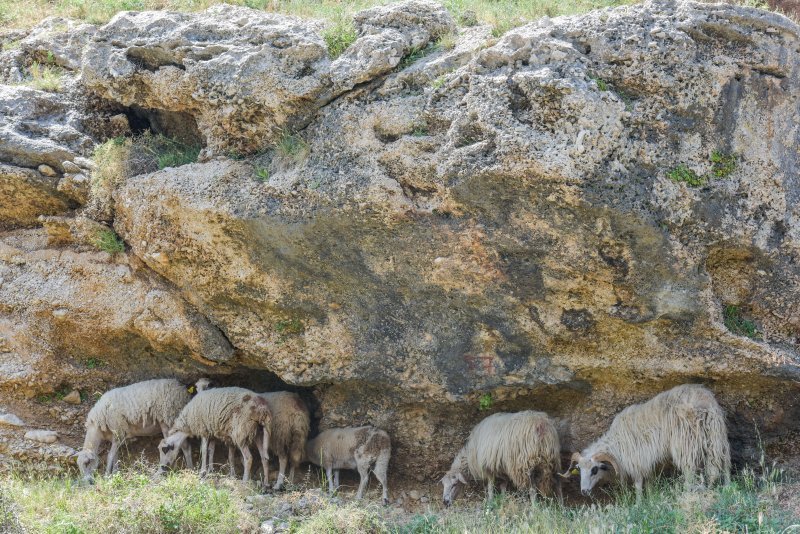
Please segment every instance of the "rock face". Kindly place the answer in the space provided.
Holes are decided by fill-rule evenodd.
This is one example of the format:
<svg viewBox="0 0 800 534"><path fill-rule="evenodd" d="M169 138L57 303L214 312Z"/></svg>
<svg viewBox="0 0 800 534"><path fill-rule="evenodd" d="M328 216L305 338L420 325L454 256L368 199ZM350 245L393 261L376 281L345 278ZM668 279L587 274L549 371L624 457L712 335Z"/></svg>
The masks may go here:
<svg viewBox="0 0 800 534"><path fill-rule="evenodd" d="M727 412L737 463L757 457L756 426L770 457L787 466L800 466L799 268L800 28L784 17L751 8L664 1L532 23L492 40L487 28L460 29L454 49L427 45L456 27L445 10L429 2L413 1L367 10L354 18L359 38L336 60L327 55L320 24L223 5L201 14L123 13L97 31L84 52L81 73L86 89L165 131L192 136L207 145L204 162L132 177L114 192L114 227L130 249L112 258L80 247L93 224L63 215L44 217L51 243L39 229L5 233L0 250L0 303L12 302L0 317L12 363L43 353L51 363L90 351L114 350L120 366L162 362L179 370L182 357L255 377L275 375L288 386L306 389L321 427L371 423L391 431L394 447L393 470L422 481L442 471L476 422L491 412L538 408L562 419L565 452L597 437L620 409L679 383L703 382L714 390ZM290 132L301 151L272 144ZM109 332L90 343L88 330L107 324ZM245 160L224 157L230 152L259 154Z"/></svg>

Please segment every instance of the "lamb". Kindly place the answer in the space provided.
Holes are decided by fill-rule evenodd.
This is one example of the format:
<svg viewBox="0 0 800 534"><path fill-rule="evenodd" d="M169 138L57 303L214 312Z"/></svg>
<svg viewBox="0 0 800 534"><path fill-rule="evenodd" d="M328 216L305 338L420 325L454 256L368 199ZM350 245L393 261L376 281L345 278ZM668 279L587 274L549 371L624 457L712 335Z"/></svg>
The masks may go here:
<svg viewBox="0 0 800 534"><path fill-rule="evenodd" d="M256 442L259 425L267 429L271 428L272 417L266 400L248 389L233 387L206 390L199 393L185 406L178 416L169 432L169 437L163 439L159 445L161 472L174 463L178 450L189 436L202 438L201 461L203 472L207 465L207 445L209 439L219 439L238 448L241 454L244 468L243 481L249 481L252 462L250 446L255 443L263 459L267 454L269 443L269 430L263 432L263 440ZM267 481L268 472L264 472Z"/></svg>
<svg viewBox="0 0 800 534"><path fill-rule="evenodd" d="M725 415L711 391L698 384L684 384L661 393L645 403L629 406L615 417L608 431L581 453L574 452L569 470L562 476L567 476L575 463L580 470L582 494L588 495L598 483L612 478L611 469L622 481L632 479L636 489L637 501L641 499L643 482L652 472L657 465L671 460L685 477L687 490L691 485L695 473L703 468L708 484L712 485L722 476L726 484L730 482L730 447L726 430Z"/></svg>
<svg viewBox="0 0 800 534"><path fill-rule="evenodd" d="M104 441L110 441L111 445L108 453L105 473L109 475L116 470L119 447L129 438L162 434L166 437L169 429L182 409L191 399L186 387L174 379L153 379L110 390L103 394L88 414L86 424L86 434L83 448L77 455L77 463L83 479L92 484L92 476L99 463L98 455L100 447ZM188 468L192 466L190 445L186 442L181 448Z"/></svg>
<svg viewBox="0 0 800 534"><path fill-rule="evenodd" d="M506 478L518 489L528 489L532 500L536 499L536 489L544 496L549 495L555 481L556 491L561 500L561 485L554 475L560 471L560 441L554 422L545 413L533 411L523 411L515 413L496 413L486 418L474 427L465 445L456 456L449 471L442 477L444 505L449 507L467 483L467 473L475 480L487 481L488 499L493 497L495 479ZM535 470L540 470L538 488L533 479Z"/></svg>
<svg viewBox="0 0 800 534"><path fill-rule="evenodd" d="M382 486L382 498L384 504L388 504L387 470L391 454L391 443L389 435L385 431L369 426L328 429L306 443L306 455L309 461L325 469L329 485L329 492L332 493L339 484L339 470L344 469L357 469L360 476L360 483L355 499L362 499L369 477L369 470L373 466L373 472Z"/></svg>
<svg viewBox="0 0 800 534"><path fill-rule="evenodd" d="M309 432L310 420L308 409L297 393L283 392L262 393L260 396L266 400L272 415L272 424L269 430L269 451L278 456L279 463L279 474L273 489L280 490L283 486L287 463L290 463L289 481L293 483L295 470L303 459L304 449ZM267 472L266 458L262 457L263 470Z"/></svg>

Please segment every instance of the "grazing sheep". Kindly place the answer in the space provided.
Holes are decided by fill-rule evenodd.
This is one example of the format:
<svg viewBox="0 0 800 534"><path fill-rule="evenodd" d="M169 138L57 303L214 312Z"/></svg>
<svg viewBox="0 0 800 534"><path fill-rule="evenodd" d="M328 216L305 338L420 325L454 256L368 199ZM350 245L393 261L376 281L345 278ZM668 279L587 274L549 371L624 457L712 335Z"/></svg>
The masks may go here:
<svg viewBox="0 0 800 534"><path fill-rule="evenodd" d="M297 393L285 392L261 393L261 395L267 402L272 415L272 423L269 435L269 451L278 456L279 464L279 472L274 488L277 490L282 488L284 481L287 463L290 463L289 481L293 483L295 470L303 459L304 449L309 432L310 420L308 409ZM267 471L266 458L262 456L263 470Z"/></svg>
<svg viewBox="0 0 800 534"><path fill-rule="evenodd" d="M356 497L361 500L369 477L369 470L373 466L373 472L382 486L382 498L384 504L388 504L387 470L391 454L391 444L389 435L385 431L369 426L328 429L306 443L306 455L309 461L325 469L329 484L329 490L332 494L339 483L339 469L354 469L359 472L360 482Z"/></svg>
<svg viewBox="0 0 800 534"><path fill-rule="evenodd" d="M166 438L169 429L182 409L190 400L190 395L185 386L173 379L153 379L110 390L103 394L88 414L86 424L86 434L83 448L77 455L77 464L85 481L92 482L92 476L99 463L99 448L104 441L110 441L111 445L107 456L106 475L115 472L119 448L127 438L163 434ZM181 448L188 468L192 466L190 445L186 442Z"/></svg>
<svg viewBox="0 0 800 534"><path fill-rule="evenodd" d="M528 489L532 500L536 499L536 490L545 495L549 495L555 482L557 495L561 498L560 482L554 477L560 469L560 447L558 434L554 423L544 412L524 411L515 413L497 413L486 418L474 427L465 445L456 456L449 471L443 476L443 502L447 507L453 502L467 483L466 475L470 474L474 480L487 480L488 499L493 497L495 478L507 478L517 489ZM538 489L533 480L536 469L540 470Z"/></svg>
<svg viewBox="0 0 800 534"><path fill-rule="evenodd" d="M236 446L241 451L244 468L243 481L249 481L252 462L250 447L255 442L262 457L266 457L269 443L269 431L263 433L263 440L256 442L257 433L260 425L268 429L271 427L271 414L266 400L249 390L243 388L230 387L207 390L198 393L181 411L170 430L170 435L159 443L160 463L162 472L175 461L177 450L189 437L198 437L202 438L201 463L201 472L205 472L207 465L207 445L209 439L219 439L227 444Z"/></svg>
<svg viewBox="0 0 800 534"><path fill-rule="evenodd" d="M669 460L685 475L687 489L692 485L694 474L702 469L710 486L722 475L726 484L730 482L730 448L726 430L725 415L711 391L698 384L685 384L661 393L645 403L629 406L617 415L606 433L581 453L574 453L571 465L576 463L581 475L581 490L586 496L598 482L609 480L612 476L611 470L622 480L630 479L634 481L638 501L641 497L644 478L648 477L657 465Z"/></svg>

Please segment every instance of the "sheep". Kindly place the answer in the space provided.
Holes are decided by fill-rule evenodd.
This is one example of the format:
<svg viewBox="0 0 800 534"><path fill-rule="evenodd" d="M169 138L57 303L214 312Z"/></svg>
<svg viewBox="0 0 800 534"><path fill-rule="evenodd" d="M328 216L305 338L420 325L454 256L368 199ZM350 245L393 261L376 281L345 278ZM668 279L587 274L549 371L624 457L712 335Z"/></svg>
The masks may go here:
<svg viewBox="0 0 800 534"><path fill-rule="evenodd" d="M83 448L77 455L77 463L84 480L91 484L93 474L99 463L98 451L103 441L110 441L111 445L108 453L105 473L108 475L115 472L119 447L129 438L162 434L166 437L170 427L183 407L190 401L190 395L186 387L174 379L153 379L110 390L103 394L88 414L86 422L86 434ZM190 445L186 442L181 448L188 468L192 466Z"/></svg>
<svg viewBox="0 0 800 534"><path fill-rule="evenodd" d="M243 481L249 481L252 462L251 444L255 443L262 457L266 457L269 444L269 430L263 432L263 440L256 442L257 433L260 425L267 429L271 428L271 414L266 400L249 390L242 388L228 387L207 390L199 393L185 406L178 416L169 432L169 436L159 443L160 467L162 472L175 461L177 450L189 437L201 437L202 442L201 457L201 472L205 472L207 464L207 445L209 439L220 439L227 444L236 446L241 453L244 468ZM269 473L264 472L266 481Z"/></svg>
<svg viewBox="0 0 800 534"><path fill-rule="evenodd" d="M306 456L309 461L325 469L329 485L329 492L333 493L339 484L339 470L344 469L356 469L361 477L356 499L361 499L368 481L370 468L374 465L373 472L382 486L382 499L384 504L389 504L387 478L387 471L391 453L391 443L389 435L384 431L371 426L336 428L323 431L316 437L308 441L305 448Z"/></svg>
<svg viewBox="0 0 800 534"><path fill-rule="evenodd" d="M612 478L611 470L623 481L632 479L636 489L637 501L640 501L644 479L649 476L657 465L671 460L685 477L687 490L692 485L694 474L702 468L710 486L722 475L726 484L730 482L730 446L728 440L724 413L711 391L698 384L684 384L660 393L645 403L629 406L616 416L607 432L582 452L573 454L569 470L563 476L567 476L576 464L580 471L582 493L587 496L598 483Z"/></svg>
<svg viewBox="0 0 800 534"><path fill-rule="evenodd" d="M283 487L287 463L290 463L289 481L293 483L295 470L303 459L304 449L309 432L310 420L308 409L297 394L283 391L283 392L262 393L261 395L267 402L273 417L270 431L269 446L270 452L277 456L279 461L279 474L273 489L278 490ZM267 470L266 459L262 457L263 470Z"/></svg>
<svg viewBox="0 0 800 534"><path fill-rule="evenodd" d="M496 413L484 419L473 428L466 443L456 456L449 470L442 479L444 505L449 507L467 483L467 473L475 480L487 481L487 493L490 500L493 496L495 480L500 477L506 478L519 489L528 489L532 502L536 497L536 489L544 496L550 494L554 481L557 495L561 500L561 485L555 476L560 470L560 441L554 422L545 413L533 411L523 411L515 413ZM541 471L538 487L533 483L534 472L537 468Z"/></svg>

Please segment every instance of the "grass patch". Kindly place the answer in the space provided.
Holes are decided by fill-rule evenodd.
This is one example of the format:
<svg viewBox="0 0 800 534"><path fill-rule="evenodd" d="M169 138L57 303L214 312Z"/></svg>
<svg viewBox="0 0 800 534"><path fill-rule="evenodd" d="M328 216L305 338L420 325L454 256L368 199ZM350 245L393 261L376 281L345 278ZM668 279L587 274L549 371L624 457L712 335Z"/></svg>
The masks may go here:
<svg viewBox="0 0 800 534"><path fill-rule="evenodd" d="M22 83L33 88L50 92L59 92L62 88L62 81L63 71L58 67L37 62L33 62L28 69L26 78Z"/></svg>
<svg viewBox="0 0 800 534"><path fill-rule="evenodd" d="M87 369L96 369L101 368L105 366L105 362L98 358L91 357L85 360L84 364Z"/></svg>
<svg viewBox="0 0 800 534"><path fill-rule="evenodd" d="M256 178L262 182L266 182L269 181L270 175L269 170L265 167L258 167L256 170Z"/></svg>
<svg viewBox="0 0 800 534"><path fill-rule="evenodd" d="M737 163L737 156L734 154L726 154L720 151L715 150L712 154L710 159L712 163L712 173L715 177L724 178L728 176L736 169Z"/></svg>
<svg viewBox="0 0 800 534"><path fill-rule="evenodd" d="M305 330L303 323L299 319L293 318L294 319L281 320L275 323L275 331L282 335L297 335L302 334Z"/></svg>
<svg viewBox="0 0 800 534"><path fill-rule="evenodd" d="M491 393L485 393L479 397L479 411L483 411L487 410L491 408L493 404L493 398Z"/></svg>
<svg viewBox="0 0 800 534"><path fill-rule="evenodd" d="M285 132L276 143L275 146L277 153L285 158L293 160L297 162L302 161L308 154L309 148L307 143L303 138L298 135Z"/></svg>
<svg viewBox="0 0 800 534"><path fill-rule="evenodd" d="M350 17L344 16L336 20L322 32L322 36L326 43L330 58L334 59L340 56L357 38L357 33Z"/></svg>
<svg viewBox="0 0 800 534"><path fill-rule="evenodd" d="M592 78L595 82L599 90L605 92L605 91L609 91L609 84L604 80L600 78L594 77L596 78Z"/></svg>
<svg viewBox="0 0 800 534"><path fill-rule="evenodd" d="M724 324L729 331L735 334L744 336L756 340L761 340L761 334L757 329L756 324L751 320L744 318L740 307L735 305L726 305L723 312L723 316Z"/></svg>
<svg viewBox="0 0 800 534"><path fill-rule="evenodd" d="M114 230L110 229L99 230L94 239L93 244L99 250L112 254L124 252L125 248L124 241L118 236Z"/></svg>
<svg viewBox="0 0 800 534"><path fill-rule="evenodd" d="M706 182L706 178L699 175L687 166L685 164L681 164L667 172L667 177L676 182L682 182L691 187L698 187L704 185Z"/></svg>

